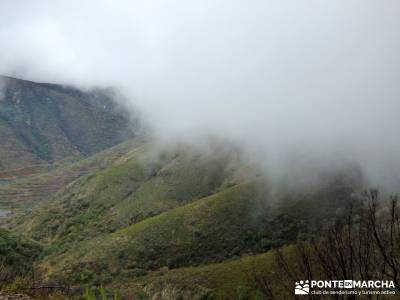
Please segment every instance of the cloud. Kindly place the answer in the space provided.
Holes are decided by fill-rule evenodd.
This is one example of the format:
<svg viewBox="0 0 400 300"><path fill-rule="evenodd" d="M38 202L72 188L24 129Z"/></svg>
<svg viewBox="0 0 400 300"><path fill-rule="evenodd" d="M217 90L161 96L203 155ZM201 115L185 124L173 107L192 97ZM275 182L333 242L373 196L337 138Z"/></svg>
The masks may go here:
<svg viewBox="0 0 400 300"><path fill-rule="evenodd" d="M0 3L0 73L41 81L73 84L85 87L95 85L118 86L128 99L146 115L160 138L169 139L181 136L197 139L208 131L237 141L257 157L264 157L268 168L291 172L287 162L292 155L308 157L322 165L335 166L347 161L358 162L375 183L389 182L396 186L400 177L400 148L398 122L400 87L398 83L400 64L399 56L400 50L400 3L395 0L341 0L335 1L273 0L161 1L45 1L35 2L7 0Z"/></svg>

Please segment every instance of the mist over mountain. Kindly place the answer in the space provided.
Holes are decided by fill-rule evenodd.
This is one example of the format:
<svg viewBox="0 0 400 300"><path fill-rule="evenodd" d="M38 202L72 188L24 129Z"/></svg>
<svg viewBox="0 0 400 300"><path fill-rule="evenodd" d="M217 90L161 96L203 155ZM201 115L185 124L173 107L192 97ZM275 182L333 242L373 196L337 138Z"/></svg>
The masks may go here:
<svg viewBox="0 0 400 300"><path fill-rule="evenodd" d="M374 185L397 186L400 148L397 123L400 91L397 83L400 45L398 41L400 4L393 0L383 2L358 0L329 2L282 1L203 1L197 3L175 0L171 2L157 1L121 1L114 3L107 1L88 1L81 3L74 1L42 1L38 4L9 1L2 1L0 40L0 72L39 81L73 84L81 87L96 86L116 86L126 97L124 103L139 109L152 126L154 135L161 140L184 139L188 142L202 139L205 134L215 134L234 140L272 173L291 173L288 167L300 157L312 164L336 168L348 162L359 165Z"/></svg>
<svg viewBox="0 0 400 300"><path fill-rule="evenodd" d="M38 1L0 0L0 75L0 123L0 299L164 299L168 300L199 299L297 299L296 291L315 299L331 296L338 299L397 299L400 292L400 155L398 116L400 109L400 38L400 2L396 0L308 0L234 0L170 1L46 0ZM351 289L336 290L336 282L354 283ZM320 279L329 290L307 284ZM387 290L369 283L391 282ZM363 281L362 289L354 284Z"/></svg>

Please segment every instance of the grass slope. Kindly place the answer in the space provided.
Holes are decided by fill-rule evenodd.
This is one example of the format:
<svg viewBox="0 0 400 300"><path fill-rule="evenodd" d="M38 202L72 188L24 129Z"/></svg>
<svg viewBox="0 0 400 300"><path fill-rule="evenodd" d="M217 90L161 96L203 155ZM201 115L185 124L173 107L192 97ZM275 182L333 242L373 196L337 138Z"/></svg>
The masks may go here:
<svg viewBox="0 0 400 300"><path fill-rule="evenodd" d="M188 267L176 269L166 269L150 272L146 276L139 277L134 280L126 280L117 285L120 290L128 296L130 293L142 294L151 299L261 299L265 299L265 295L253 287L252 276L261 273L266 275L272 285L277 285L279 279L274 276L276 269L275 258L273 252L269 251L261 254L243 257L236 259L226 261L221 263L211 264L194 267ZM280 293L281 299L290 299L290 297L284 289ZM290 253L292 250L291 246L283 249L283 253Z"/></svg>
<svg viewBox="0 0 400 300"><path fill-rule="evenodd" d="M211 194L223 184L225 179L235 173L235 168L229 154L216 154L215 159L207 160L201 156L172 153L160 155L156 157L148 153L148 146L144 144L139 145L117 160L110 166L79 179L59 192L55 197L24 216L20 220L20 230L31 234L35 238L41 240L55 241L69 237L76 240L107 232L111 232L138 222L167 210Z"/></svg>
<svg viewBox="0 0 400 300"><path fill-rule="evenodd" d="M154 269L165 266L174 267L197 264L205 262L220 261L228 257L238 255L251 248L257 241L255 237L260 224L254 211L255 207L264 205L263 199L258 195L256 185L249 183L244 183L203 199L196 200L192 203L173 209L156 216L148 218L138 223L119 230L113 233L105 235L77 244L71 249L63 253L56 253L45 258L41 265L43 272L51 275L64 274L76 274L81 270L88 269L100 275L122 276L134 276L143 270Z"/></svg>

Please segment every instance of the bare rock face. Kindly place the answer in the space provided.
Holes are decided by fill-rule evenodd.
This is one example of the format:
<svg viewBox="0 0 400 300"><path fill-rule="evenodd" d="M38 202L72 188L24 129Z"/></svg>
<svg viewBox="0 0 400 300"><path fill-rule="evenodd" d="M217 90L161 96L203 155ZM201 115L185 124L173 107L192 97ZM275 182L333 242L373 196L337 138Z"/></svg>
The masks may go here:
<svg viewBox="0 0 400 300"><path fill-rule="evenodd" d="M37 83L8 77L0 76L0 179L9 177L33 173L38 166L48 165L68 157L85 156L98 152L120 143L128 138L135 136L136 121L132 118L113 101L115 94L111 89L100 89L88 91L83 91L70 87L52 84ZM23 174L13 174L18 172Z"/></svg>

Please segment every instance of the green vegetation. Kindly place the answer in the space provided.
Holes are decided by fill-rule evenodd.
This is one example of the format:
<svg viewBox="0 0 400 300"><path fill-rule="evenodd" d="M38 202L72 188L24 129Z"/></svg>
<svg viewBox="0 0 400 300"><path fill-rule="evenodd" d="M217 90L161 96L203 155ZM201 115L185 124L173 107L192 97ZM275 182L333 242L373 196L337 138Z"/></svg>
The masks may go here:
<svg viewBox="0 0 400 300"><path fill-rule="evenodd" d="M101 286L97 289L94 289L88 286L86 286L85 293L85 299L88 300L98 300L96 299L106 300L110 299L111 300L119 300L120 298L119 294L116 290L111 296L111 298L108 294L106 290L103 286Z"/></svg>
<svg viewBox="0 0 400 300"><path fill-rule="evenodd" d="M11 232L0 228L0 286L7 284L13 281L17 278L32 275L33 269L33 262L39 255L42 249L41 245L19 234L11 233Z"/></svg>
<svg viewBox="0 0 400 300"><path fill-rule="evenodd" d="M171 295L170 299L178 299L180 294L183 299L265 299L259 291L253 287L250 280L253 273L268 270L273 284L277 284L278 277L274 279L273 273L276 272L275 256L273 252L249 256L224 262L195 267L190 267L175 269L165 269L148 273L146 276L140 277L133 282L129 281L124 282L120 285L127 290L138 290L143 289L149 295L161 295L162 293ZM294 249L289 247L284 250L285 253L290 253ZM285 294L282 290L282 300Z"/></svg>
<svg viewBox="0 0 400 300"><path fill-rule="evenodd" d="M256 232L259 224L251 215L253 204L249 199L255 199L252 201L262 201L256 197L253 185L242 185L195 202L168 211L117 231L111 234L101 236L75 245L73 249L65 251L63 246L43 261L41 266L48 269L44 272L54 276L61 272L65 275L76 273L79 269L89 268L97 274L107 272L113 276L141 274L145 270L157 268L164 266L175 267L222 260L228 257L236 255L250 248L255 241L251 240Z"/></svg>

